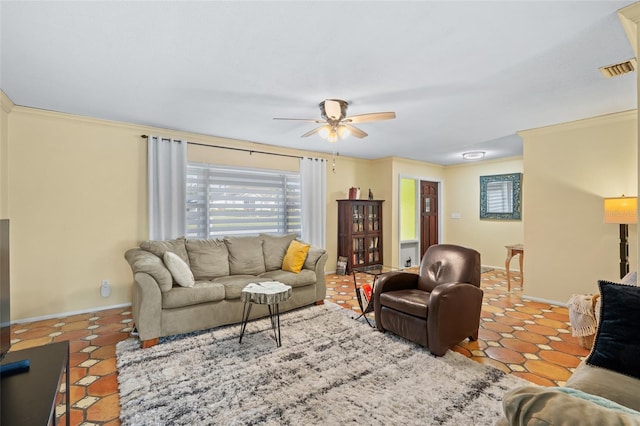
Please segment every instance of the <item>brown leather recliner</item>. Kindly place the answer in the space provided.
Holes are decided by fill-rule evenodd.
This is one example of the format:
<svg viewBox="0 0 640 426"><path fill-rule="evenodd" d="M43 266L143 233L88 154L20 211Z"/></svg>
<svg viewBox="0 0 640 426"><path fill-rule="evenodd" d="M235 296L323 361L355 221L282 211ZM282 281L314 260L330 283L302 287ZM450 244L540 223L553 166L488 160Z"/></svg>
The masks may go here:
<svg viewBox="0 0 640 426"><path fill-rule="evenodd" d="M466 338L477 341L483 295L480 285L480 255L476 250L454 245L441 244L429 247L425 253L420 265L419 274L399 271L390 272L380 276L374 290L375 321L378 329L383 332L387 330L428 348L431 353L437 356L442 356L452 347Z"/></svg>

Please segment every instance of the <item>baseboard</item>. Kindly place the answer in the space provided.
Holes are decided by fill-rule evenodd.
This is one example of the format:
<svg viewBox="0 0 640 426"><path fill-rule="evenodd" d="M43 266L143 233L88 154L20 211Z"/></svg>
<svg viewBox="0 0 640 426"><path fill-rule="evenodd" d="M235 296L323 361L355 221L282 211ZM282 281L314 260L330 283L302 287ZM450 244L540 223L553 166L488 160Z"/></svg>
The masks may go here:
<svg viewBox="0 0 640 426"><path fill-rule="evenodd" d="M569 305L565 302L561 302L547 299L534 297L530 296L522 295L521 297L522 299L531 301L535 302L539 302L557 306L566 307Z"/></svg>
<svg viewBox="0 0 640 426"><path fill-rule="evenodd" d="M22 319L15 320L11 321L11 324L17 324L26 323L57 318L65 317L82 314L99 312L105 310L113 309L131 306L131 303L124 303L126 304L121 304L103 307L60 313L42 316Z"/></svg>

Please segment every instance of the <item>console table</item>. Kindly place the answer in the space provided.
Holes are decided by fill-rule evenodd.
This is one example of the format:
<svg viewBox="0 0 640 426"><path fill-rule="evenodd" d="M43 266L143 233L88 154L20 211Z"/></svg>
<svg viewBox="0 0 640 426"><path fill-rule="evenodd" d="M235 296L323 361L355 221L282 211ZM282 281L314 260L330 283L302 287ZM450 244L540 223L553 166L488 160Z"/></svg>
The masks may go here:
<svg viewBox="0 0 640 426"><path fill-rule="evenodd" d="M523 266L524 248L524 244L517 244L513 245L508 245L504 247L507 249L507 257L505 263L506 275L507 277L508 291L510 291L511 283L510 268L510 264L511 260L514 256L519 255L519 262L521 278L521 288L523 288L523 280L524 282L523 273Z"/></svg>
<svg viewBox="0 0 640 426"><path fill-rule="evenodd" d="M19 425L23 426L36 425L56 425L56 417L55 408L57 396L62 382L63 372L66 379L65 397L66 409L66 425L70 426L69 341L62 341L41 346L7 353L1 364L5 364L26 359L30 360L30 366L28 371L1 377L1 410L0 425Z"/></svg>

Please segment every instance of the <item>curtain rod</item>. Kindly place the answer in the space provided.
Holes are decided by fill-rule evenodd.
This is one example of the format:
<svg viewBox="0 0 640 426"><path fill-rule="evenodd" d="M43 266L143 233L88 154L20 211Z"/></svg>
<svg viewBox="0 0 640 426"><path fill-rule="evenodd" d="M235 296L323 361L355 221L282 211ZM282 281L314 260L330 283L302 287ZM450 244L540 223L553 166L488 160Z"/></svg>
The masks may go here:
<svg viewBox="0 0 640 426"><path fill-rule="evenodd" d="M223 149L233 150L237 151L248 152L250 155L254 153L277 156L293 158L303 159L304 157L292 155L275 153L268 152L264 151L254 150L216 145L212 145L187 141L187 144L192 145L207 147ZM149 135L144 134L140 136L145 139L148 139Z"/></svg>

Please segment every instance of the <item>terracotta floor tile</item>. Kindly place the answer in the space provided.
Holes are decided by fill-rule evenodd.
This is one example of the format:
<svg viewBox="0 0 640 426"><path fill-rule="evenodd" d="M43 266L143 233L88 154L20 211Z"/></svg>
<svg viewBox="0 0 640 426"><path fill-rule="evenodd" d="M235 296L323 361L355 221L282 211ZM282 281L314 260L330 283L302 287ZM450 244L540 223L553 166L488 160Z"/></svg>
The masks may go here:
<svg viewBox="0 0 640 426"><path fill-rule="evenodd" d="M87 391L88 395L95 396L100 396L100 397L112 394L117 390L118 383L117 380L117 373L114 372L116 368L114 368L109 375L102 377L87 387Z"/></svg>
<svg viewBox="0 0 640 426"><path fill-rule="evenodd" d="M78 330L87 329L91 324L92 326L92 322L84 320L85 321L69 322L59 328L60 331L65 331L63 332Z"/></svg>
<svg viewBox="0 0 640 426"><path fill-rule="evenodd" d="M532 373L547 379L554 380L559 380L566 381L571 375L570 371L562 367L555 364L550 363L546 361L538 360L527 360L524 364L525 368Z"/></svg>
<svg viewBox="0 0 640 426"><path fill-rule="evenodd" d="M500 333L507 333L513 331L512 327L508 325L497 322L483 322L482 324L483 328L484 328Z"/></svg>
<svg viewBox="0 0 640 426"><path fill-rule="evenodd" d="M532 324L526 324L525 323L524 328L528 331L546 336L555 336L559 334L557 330L554 328L549 327L536 324L530 325Z"/></svg>
<svg viewBox="0 0 640 426"><path fill-rule="evenodd" d="M116 361L114 357L102 360L89 368L88 374L93 375L100 376L104 376L116 370Z"/></svg>
<svg viewBox="0 0 640 426"><path fill-rule="evenodd" d="M520 353L534 353L538 352L539 348L535 344L528 342L516 339L507 338L503 338L498 342L506 348L511 349Z"/></svg>
<svg viewBox="0 0 640 426"><path fill-rule="evenodd" d="M85 386L73 385L71 385L70 388L71 389L70 396L70 404L72 405L86 396L87 396L87 390Z"/></svg>
<svg viewBox="0 0 640 426"><path fill-rule="evenodd" d="M586 356L589 354L590 350L582 347L575 343L560 342L554 341L548 345L556 351L557 351L576 356Z"/></svg>
<svg viewBox="0 0 640 426"><path fill-rule="evenodd" d="M508 364L520 364L525 361L525 357L520 353L516 351L509 349L501 347L487 347L484 351L488 356L495 360Z"/></svg>
<svg viewBox="0 0 640 426"><path fill-rule="evenodd" d="M539 357L544 360L560 366L569 368L573 368L577 367L580 362L578 358L572 355L555 351L543 350L538 353Z"/></svg>
<svg viewBox="0 0 640 426"><path fill-rule="evenodd" d="M52 339L49 337L41 337L39 338L21 341L17 343L12 344L10 351L15 351L29 348L39 346L50 343Z"/></svg>
<svg viewBox="0 0 640 426"><path fill-rule="evenodd" d="M93 422L104 422L113 420L119 418L119 399L118 394L111 394L103 398L102 398L92 405L86 410L86 420Z"/></svg>
<svg viewBox="0 0 640 426"><path fill-rule="evenodd" d="M518 339L528 342L536 344L545 344L549 343L549 339L545 336L540 334L528 331L514 331L512 334Z"/></svg>

